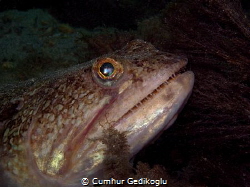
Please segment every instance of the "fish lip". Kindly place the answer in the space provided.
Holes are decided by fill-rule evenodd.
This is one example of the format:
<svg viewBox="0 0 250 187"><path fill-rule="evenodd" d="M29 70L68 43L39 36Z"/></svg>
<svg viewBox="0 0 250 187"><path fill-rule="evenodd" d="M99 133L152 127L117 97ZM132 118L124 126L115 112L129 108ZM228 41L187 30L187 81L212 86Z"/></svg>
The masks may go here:
<svg viewBox="0 0 250 187"><path fill-rule="evenodd" d="M177 60L180 62L176 62L180 65L179 69L174 72L172 72L172 73L168 78L164 79L161 83L154 87L154 90L146 95L143 99L138 102L133 106L136 106L144 100L146 99L158 89L165 84L169 84L172 80L173 81L181 75L187 72L191 72L192 71L188 71L187 68L188 60L185 58L181 58Z"/></svg>
<svg viewBox="0 0 250 187"><path fill-rule="evenodd" d="M167 59L166 62L172 60L170 61L174 61L175 62L168 67L166 67L167 71L169 69L171 70L168 72L166 72L170 75L164 79L160 84L156 85L155 89L156 89L162 84L166 82L169 82L170 81L180 74L182 74L187 71L187 69L188 59L185 57L179 56L181 57L173 58L175 59L170 58L172 59ZM165 73L164 71L163 74Z"/></svg>

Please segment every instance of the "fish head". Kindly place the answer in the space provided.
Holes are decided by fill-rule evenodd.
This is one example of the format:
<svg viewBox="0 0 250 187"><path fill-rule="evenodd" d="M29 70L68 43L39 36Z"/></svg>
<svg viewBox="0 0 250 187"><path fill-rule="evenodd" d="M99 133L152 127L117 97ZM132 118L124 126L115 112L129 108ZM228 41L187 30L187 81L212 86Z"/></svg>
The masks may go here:
<svg viewBox="0 0 250 187"><path fill-rule="evenodd" d="M91 66L87 68L78 66L59 77L31 89L22 95L18 113L3 122L8 128L4 131L3 142L3 167L11 178L22 186L81 186L80 179L84 177L95 177L101 176L105 154L105 146L101 141L103 129L110 127L126 133L127 140L130 147L131 158L135 154L162 132L172 125L180 111L191 94L194 82L194 74L190 71L184 71L187 62L186 58L157 50L150 44L140 40L134 40L126 45L123 49L90 61ZM37 184L30 182L37 180Z"/></svg>

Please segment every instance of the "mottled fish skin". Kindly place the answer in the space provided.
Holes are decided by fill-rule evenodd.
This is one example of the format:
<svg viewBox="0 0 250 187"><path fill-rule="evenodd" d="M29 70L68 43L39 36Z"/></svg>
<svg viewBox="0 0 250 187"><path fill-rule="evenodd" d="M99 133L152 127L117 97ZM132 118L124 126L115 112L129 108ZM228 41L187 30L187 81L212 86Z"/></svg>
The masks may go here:
<svg viewBox="0 0 250 187"><path fill-rule="evenodd" d="M186 58L159 51L150 44L140 40L133 40L122 49L95 59L84 65L79 65L68 70L43 78L38 81L31 82L24 87L14 89L10 92L1 93L0 120L1 145L0 150L1 176L2 184L24 187L58 186L62 187L81 186L80 178L94 176L101 174L104 146L98 139L101 135L104 126L111 125L119 130L128 132L127 136L131 149L131 155L135 154L145 145L161 132L172 124L191 93L194 81L194 74L189 71L183 73L179 71L188 64ZM119 77L108 81L98 77L98 73L91 65L97 66L99 62L104 60L117 62Z"/></svg>

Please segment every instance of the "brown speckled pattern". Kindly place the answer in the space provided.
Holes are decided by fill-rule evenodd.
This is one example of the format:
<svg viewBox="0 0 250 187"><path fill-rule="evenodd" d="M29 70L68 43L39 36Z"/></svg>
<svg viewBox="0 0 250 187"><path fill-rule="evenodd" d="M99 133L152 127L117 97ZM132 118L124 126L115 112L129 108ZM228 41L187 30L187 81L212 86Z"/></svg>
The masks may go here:
<svg viewBox="0 0 250 187"><path fill-rule="evenodd" d="M27 89L14 89L13 93L6 93L6 89L1 89L0 123L2 131L1 144L1 164L5 172L22 187L50 185L57 186L58 183L53 184L49 179L58 179L57 176L65 176L65 180L63 183L67 184L67 180L80 170L84 161L84 156L81 152L92 149L93 145L88 142L93 141L86 137L89 132L93 132L97 127L90 129L91 122L96 118L96 114L112 102L119 92L119 83L114 89L106 89L101 87L93 81L91 73L91 68L80 65L63 72L57 74L48 76L27 86ZM130 43L121 50L105 56L119 60L125 63L126 73L123 77L123 81L129 81L134 84L144 81L143 77L159 68L159 63L168 61L170 65L176 62L186 61L179 57L173 56L170 54L161 52L157 50L150 44L139 40L135 40ZM96 61L93 60L88 63L91 64ZM162 64L165 68L168 64Z"/></svg>

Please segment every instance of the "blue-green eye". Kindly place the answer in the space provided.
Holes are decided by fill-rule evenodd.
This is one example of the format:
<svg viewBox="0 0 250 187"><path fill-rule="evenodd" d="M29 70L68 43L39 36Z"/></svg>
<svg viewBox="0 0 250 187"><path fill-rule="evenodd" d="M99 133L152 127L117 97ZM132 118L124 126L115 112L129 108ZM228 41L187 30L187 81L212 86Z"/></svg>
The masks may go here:
<svg viewBox="0 0 250 187"><path fill-rule="evenodd" d="M95 81L99 84L106 87L112 87L118 83L119 83L124 72L124 68L122 63L120 61L114 60L116 59L105 57L107 58L103 58L97 59L97 61L93 64L92 69L92 74L94 78Z"/></svg>
<svg viewBox="0 0 250 187"><path fill-rule="evenodd" d="M114 72L114 67L110 62L106 62L102 64L100 68L100 73L104 74L102 75L106 77L107 77L111 76Z"/></svg>

